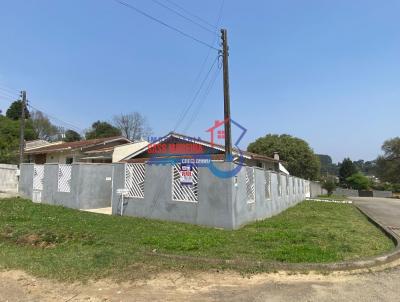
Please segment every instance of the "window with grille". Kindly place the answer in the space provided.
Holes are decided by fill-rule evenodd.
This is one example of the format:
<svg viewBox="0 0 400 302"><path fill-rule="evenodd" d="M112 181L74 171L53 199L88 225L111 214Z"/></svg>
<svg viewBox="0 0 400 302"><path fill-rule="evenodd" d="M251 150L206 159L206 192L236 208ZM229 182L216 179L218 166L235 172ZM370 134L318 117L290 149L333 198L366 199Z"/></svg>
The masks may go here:
<svg viewBox="0 0 400 302"><path fill-rule="evenodd" d="M126 196L132 198L144 198L144 194L145 172L145 164L139 163L129 163L131 164L126 164L125 169L125 188L129 190Z"/></svg>
<svg viewBox="0 0 400 302"><path fill-rule="evenodd" d="M271 176L270 172L264 171L265 183L265 198L268 199L266 200L271 199Z"/></svg>
<svg viewBox="0 0 400 302"><path fill-rule="evenodd" d="M254 168L248 167L246 167L245 172L246 173L245 178L246 186L247 202L252 203L250 202L255 202L255 173Z"/></svg>
<svg viewBox="0 0 400 302"><path fill-rule="evenodd" d="M58 165L58 192L62 192L69 193L71 190L71 183L72 169L72 165L63 164L59 164L61 165Z"/></svg>
<svg viewBox="0 0 400 302"><path fill-rule="evenodd" d="M176 201L198 202L198 170L197 166L193 165L192 168L192 176L193 184L181 184L181 173L180 175L181 168L181 164L175 164L172 168L172 199Z"/></svg>

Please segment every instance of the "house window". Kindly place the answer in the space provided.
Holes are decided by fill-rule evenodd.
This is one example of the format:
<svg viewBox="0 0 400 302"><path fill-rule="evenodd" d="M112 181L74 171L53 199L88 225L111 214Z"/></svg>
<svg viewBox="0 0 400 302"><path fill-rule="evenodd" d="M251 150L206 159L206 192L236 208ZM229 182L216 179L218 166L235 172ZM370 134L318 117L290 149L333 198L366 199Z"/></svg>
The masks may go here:
<svg viewBox="0 0 400 302"><path fill-rule="evenodd" d="M68 164L68 165L73 163L73 158L71 157L67 157L66 160L66 164Z"/></svg>
<svg viewBox="0 0 400 302"><path fill-rule="evenodd" d="M125 188L129 190L128 191L127 197L138 198L144 198L144 194L145 172L145 164L138 163L134 163L132 164L126 164L125 169Z"/></svg>
<svg viewBox="0 0 400 302"><path fill-rule="evenodd" d="M181 183L181 164L176 164L172 166L172 200L177 201L198 202L198 170L197 166L193 165L192 168L192 176L193 184L191 185Z"/></svg>
<svg viewBox="0 0 400 302"><path fill-rule="evenodd" d="M270 172L264 171L265 181L265 197L267 200L271 199L271 177Z"/></svg>

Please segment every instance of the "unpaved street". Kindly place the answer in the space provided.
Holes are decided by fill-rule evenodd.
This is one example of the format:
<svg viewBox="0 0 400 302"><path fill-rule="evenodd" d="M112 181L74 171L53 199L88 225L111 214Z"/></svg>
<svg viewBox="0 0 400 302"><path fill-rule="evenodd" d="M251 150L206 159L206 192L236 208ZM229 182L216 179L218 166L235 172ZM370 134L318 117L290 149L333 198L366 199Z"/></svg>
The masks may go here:
<svg viewBox="0 0 400 302"><path fill-rule="evenodd" d="M198 273L188 277L178 273L162 274L150 279L132 282L124 282L119 284L109 280L93 282L86 284L64 284L32 277L20 271L0 272L0 301L186 301L319 301L400 301L400 268L393 268L385 271L357 275L350 275L337 273L326 276L312 274L306 275L288 275L281 273L256 275L251 277L244 277L234 273Z"/></svg>

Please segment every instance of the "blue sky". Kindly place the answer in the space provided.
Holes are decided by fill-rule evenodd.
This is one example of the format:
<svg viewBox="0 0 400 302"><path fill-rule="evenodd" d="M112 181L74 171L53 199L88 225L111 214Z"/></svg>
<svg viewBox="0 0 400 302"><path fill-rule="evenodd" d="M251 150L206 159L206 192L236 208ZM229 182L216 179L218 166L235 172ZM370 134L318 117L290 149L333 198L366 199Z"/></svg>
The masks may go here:
<svg viewBox="0 0 400 302"><path fill-rule="evenodd" d="M222 16L222 26L228 28L230 47L231 109L233 118L249 130L240 146L245 148L249 142L268 133L287 133L305 139L317 153L330 154L336 162L348 156L354 159L373 160L380 152L380 147L384 140L399 135L400 89L400 23L399 18L400 2L395 0L377 1L360 0L312 1L246 1L226 0ZM9 95L26 88L32 105L42 109L47 113L85 129L96 120L111 120L113 115L123 112L139 111L147 117L155 135L161 136L173 129L181 112L188 104L217 54L212 49L201 76L195 80L210 49L166 28L110 0L0 0L0 108L6 109L10 102ZM206 129L223 116L223 102L221 72L207 98L200 97L176 130L208 139ZM124 0L210 44L216 41L216 36L176 16L150 0ZM187 1L173 0L213 24L217 23L220 0ZM165 0L157 0L169 5Z"/></svg>

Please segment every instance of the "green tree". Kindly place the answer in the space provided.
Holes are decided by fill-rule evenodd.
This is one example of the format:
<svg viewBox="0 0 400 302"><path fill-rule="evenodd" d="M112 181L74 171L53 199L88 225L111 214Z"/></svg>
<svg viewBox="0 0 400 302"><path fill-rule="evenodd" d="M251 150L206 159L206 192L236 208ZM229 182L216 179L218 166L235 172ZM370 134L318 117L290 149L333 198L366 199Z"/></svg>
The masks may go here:
<svg viewBox="0 0 400 302"><path fill-rule="evenodd" d="M273 152L279 152L280 159L286 162L289 172L295 176L307 179L318 179L320 170L320 163L318 158L310 147L307 142L301 139L287 134L279 135L268 134L266 136L259 138L248 146L248 151L259 154L269 156L273 156Z"/></svg>
<svg viewBox="0 0 400 302"><path fill-rule="evenodd" d="M81 139L81 135L75 131L73 130L67 130L65 133L64 140L65 142L69 142L80 141Z"/></svg>
<svg viewBox="0 0 400 302"><path fill-rule="evenodd" d="M338 175L338 165L333 163L331 157L328 155L321 154L317 154L317 155L319 158L321 165L321 167L320 172L321 176L326 176L327 174L332 175Z"/></svg>
<svg viewBox="0 0 400 302"><path fill-rule="evenodd" d="M18 100L20 101L14 101L7 110L6 113L6 117L7 117L13 120L17 120L20 119L22 111L22 101ZM30 118L30 113L27 107L25 105L25 118L28 119Z"/></svg>
<svg viewBox="0 0 400 302"><path fill-rule="evenodd" d="M323 189L327 190L328 195L331 196L333 192L336 188L336 182L334 178L332 177L328 177L323 181L322 186Z"/></svg>
<svg viewBox="0 0 400 302"><path fill-rule="evenodd" d="M378 157L376 161L376 173L380 180L383 181L392 183L396 184L400 184L400 137L395 137L395 138L385 141L382 147L384 154Z"/></svg>
<svg viewBox="0 0 400 302"><path fill-rule="evenodd" d="M121 135L121 131L107 122L101 121L96 121L96 122L92 124L92 128L88 131L86 133L86 139L104 138L108 137L117 136Z"/></svg>
<svg viewBox="0 0 400 302"><path fill-rule="evenodd" d="M360 172L357 172L346 179L346 181L348 184L352 189L361 190L367 190L370 188L371 184L371 182L369 178L364 175Z"/></svg>
<svg viewBox="0 0 400 302"><path fill-rule="evenodd" d="M339 174L339 179L342 185L347 185L347 183L346 179L354 174L358 172L357 168L354 164L350 159L351 158L345 158L341 164L340 163Z"/></svg>
<svg viewBox="0 0 400 302"><path fill-rule="evenodd" d="M16 120L13 120L3 116L0 116L0 162L3 163L14 164L18 163L18 152L19 144L20 126L20 122ZM37 138L32 126L32 123L28 120L25 126L25 140L32 140Z"/></svg>

